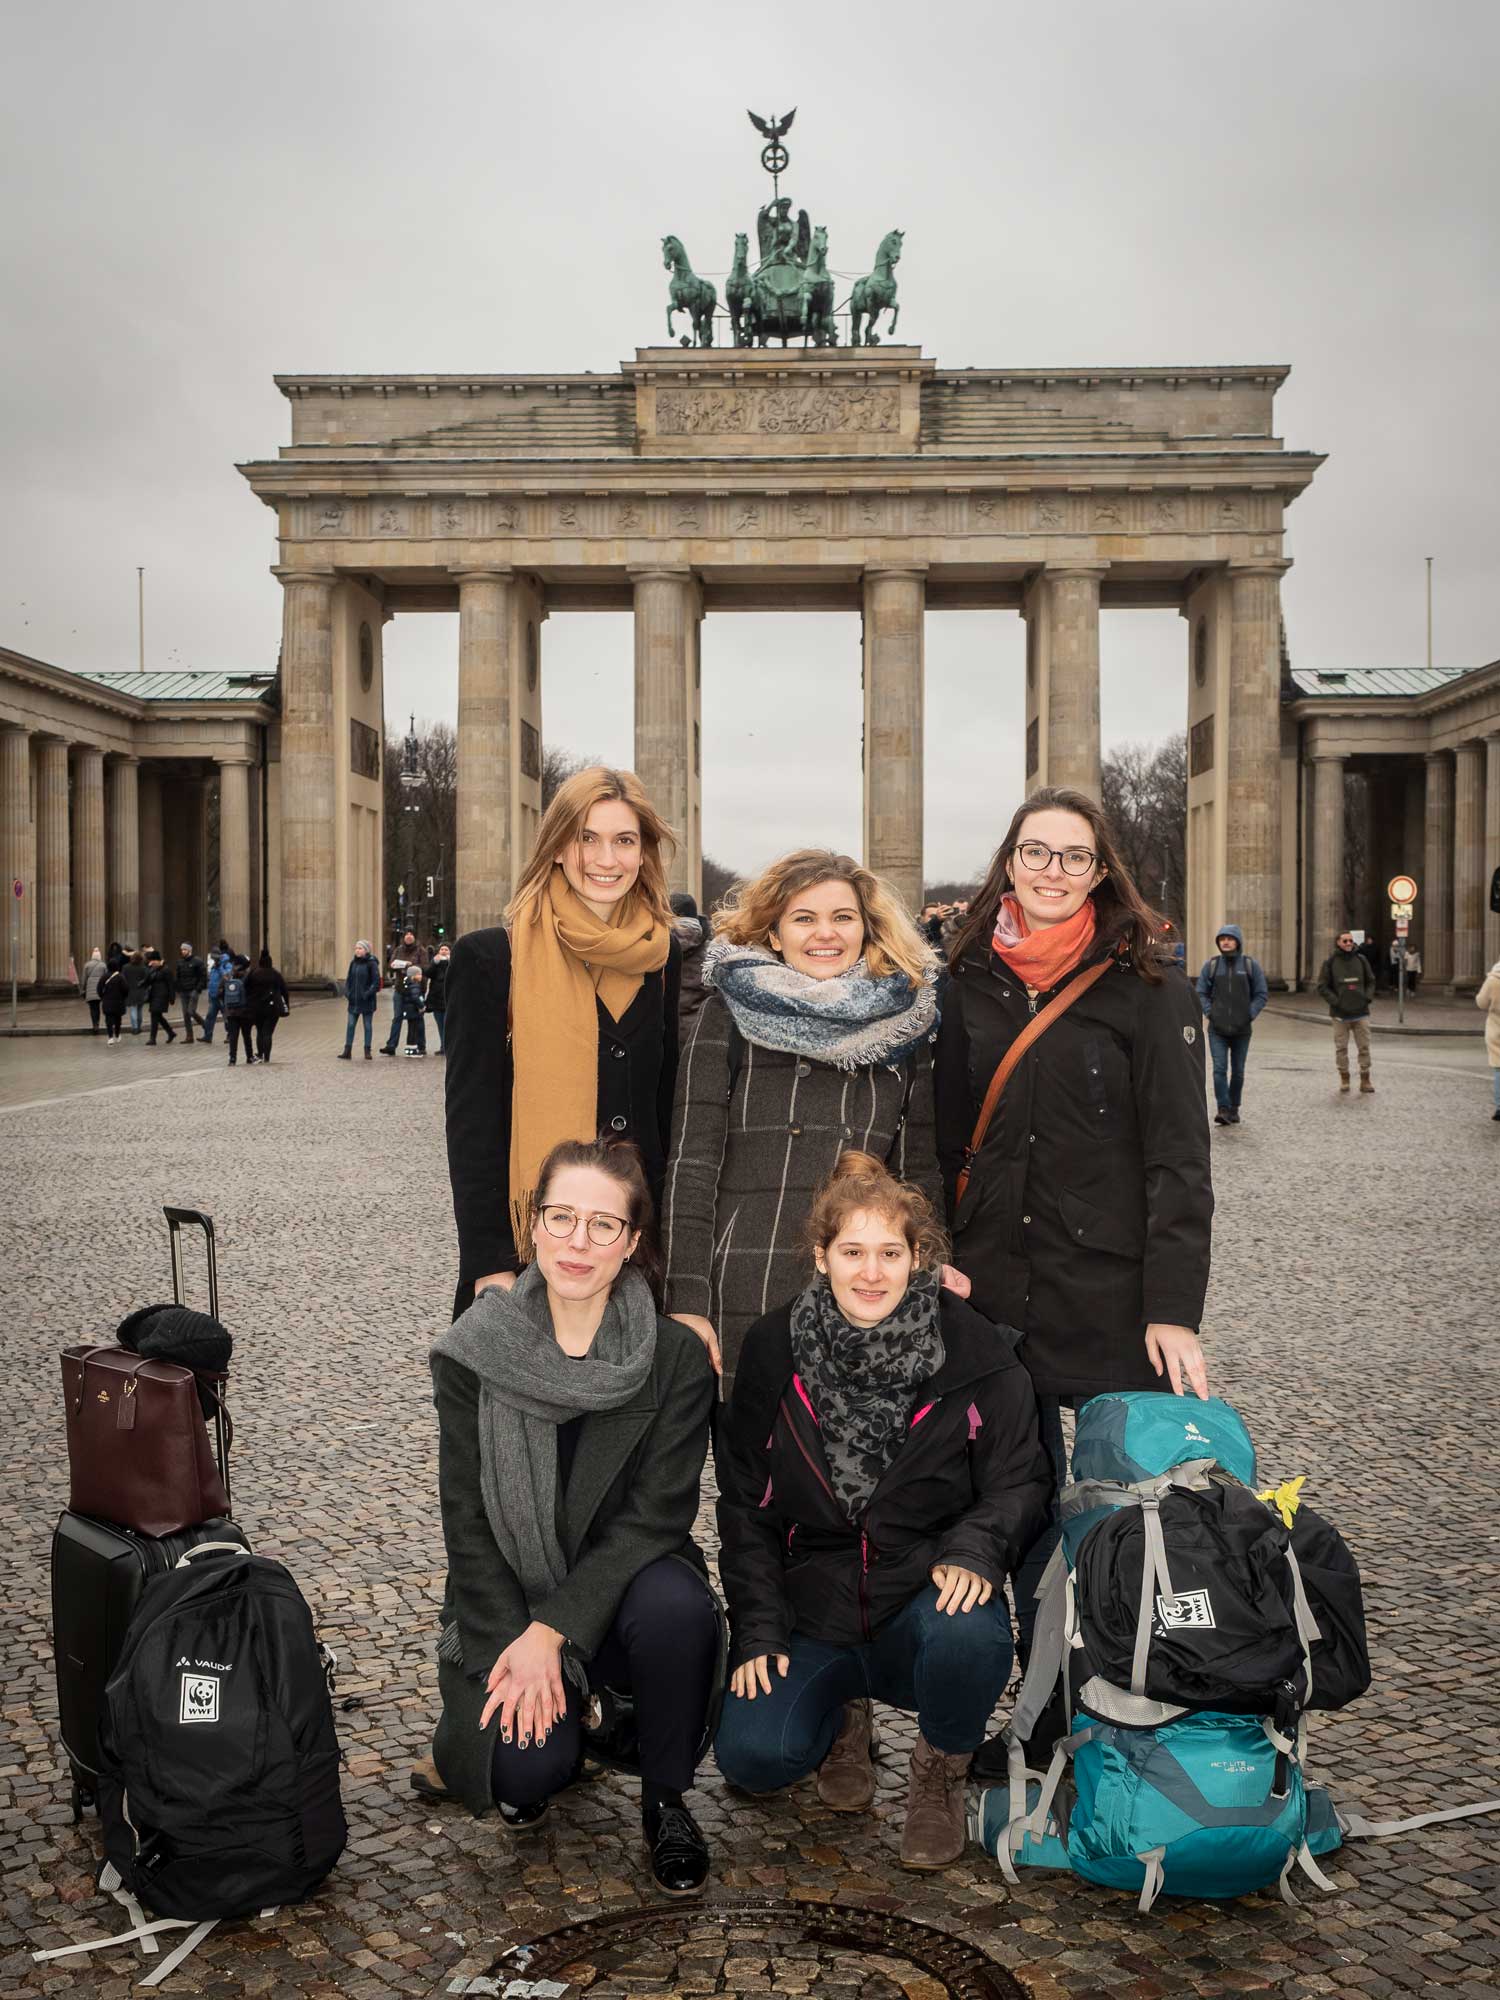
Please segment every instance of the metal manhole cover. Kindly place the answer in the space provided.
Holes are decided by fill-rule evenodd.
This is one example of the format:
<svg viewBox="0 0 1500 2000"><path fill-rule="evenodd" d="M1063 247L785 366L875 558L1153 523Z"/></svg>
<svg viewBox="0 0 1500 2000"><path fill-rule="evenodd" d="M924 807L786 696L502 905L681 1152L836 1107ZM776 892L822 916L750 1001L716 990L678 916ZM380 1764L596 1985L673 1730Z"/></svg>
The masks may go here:
<svg viewBox="0 0 1500 2000"><path fill-rule="evenodd" d="M468 1990L493 1993L549 1991L557 1999L587 1994L598 2000L642 1992L732 1996L775 1988L802 1992L816 2000L1012 2000L1027 2000L1025 1988L978 1949L910 1919L842 1906L785 1904L763 1899L657 1907L582 1921L511 1949L495 1962L483 1984L470 1981Z"/></svg>

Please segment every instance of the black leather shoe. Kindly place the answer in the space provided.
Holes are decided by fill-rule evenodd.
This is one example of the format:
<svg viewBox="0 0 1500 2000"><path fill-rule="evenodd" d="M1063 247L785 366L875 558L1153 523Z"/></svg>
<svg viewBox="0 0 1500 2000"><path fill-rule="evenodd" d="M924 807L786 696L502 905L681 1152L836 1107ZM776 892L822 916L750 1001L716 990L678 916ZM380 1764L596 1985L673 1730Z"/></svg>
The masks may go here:
<svg viewBox="0 0 1500 2000"><path fill-rule="evenodd" d="M497 1810L502 1824L511 1832L529 1831L538 1826L547 1816L551 1803L550 1798L524 1805L512 1805L502 1801L497 1803Z"/></svg>
<svg viewBox="0 0 1500 2000"><path fill-rule="evenodd" d="M709 1857L706 1844L687 1807L668 1804L643 1814L645 1839L650 1850L653 1877L659 1889L669 1896L686 1897L701 1893L709 1873Z"/></svg>

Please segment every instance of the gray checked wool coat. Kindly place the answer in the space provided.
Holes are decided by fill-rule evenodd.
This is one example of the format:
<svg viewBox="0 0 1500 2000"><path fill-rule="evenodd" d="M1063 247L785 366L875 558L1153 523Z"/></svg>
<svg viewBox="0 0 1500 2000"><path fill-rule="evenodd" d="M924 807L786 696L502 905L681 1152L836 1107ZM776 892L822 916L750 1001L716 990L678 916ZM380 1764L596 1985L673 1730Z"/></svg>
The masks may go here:
<svg viewBox="0 0 1500 2000"><path fill-rule="evenodd" d="M727 1395L745 1332L762 1315L788 1302L808 1284L813 1268L801 1241L813 1191L846 1148L867 1151L886 1161L896 1174L921 1186L942 1214L942 1195L935 1148L931 1051L925 1047L899 1063L845 1071L821 1062L755 1046L735 1031L721 994L711 991L685 1035L678 1074L673 1121L674 1140L663 1195L662 1227L668 1267L668 1310L706 1315L722 1341Z"/></svg>

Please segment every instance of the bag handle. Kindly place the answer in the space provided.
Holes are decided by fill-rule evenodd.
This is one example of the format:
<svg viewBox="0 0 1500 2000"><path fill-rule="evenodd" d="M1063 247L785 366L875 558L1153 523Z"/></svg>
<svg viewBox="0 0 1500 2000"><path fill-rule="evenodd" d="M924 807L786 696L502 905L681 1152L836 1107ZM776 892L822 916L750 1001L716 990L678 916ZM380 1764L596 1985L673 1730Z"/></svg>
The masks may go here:
<svg viewBox="0 0 1500 2000"><path fill-rule="evenodd" d="M232 1553L238 1556L244 1556L249 1552L239 1543L215 1540L202 1542L187 1549L178 1560L175 1567L189 1567L195 1557L209 1552Z"/></svg>
<svg viewBox="0 0 1500 2000"><path fill-rule="evenodd" d="M974 1161L979 1153L1004 1091L1020 1060L1035 1043L1112 965L1112 958L1106 957L1073 978L1026 1026L1007 1051L991 1078L969 1143L964 1150L964 1162L957 1177L955 1206L962 1201L968 1186Z"/></svg>

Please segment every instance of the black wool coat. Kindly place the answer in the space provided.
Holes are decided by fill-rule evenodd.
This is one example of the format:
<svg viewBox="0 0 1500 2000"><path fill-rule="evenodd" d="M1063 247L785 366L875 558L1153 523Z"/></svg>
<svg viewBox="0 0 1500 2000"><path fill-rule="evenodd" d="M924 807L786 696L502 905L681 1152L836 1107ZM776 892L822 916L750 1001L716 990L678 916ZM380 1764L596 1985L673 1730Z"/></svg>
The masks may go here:
<svg viewBox="0 0 1500 2000"><path fill-rule="evenodd" d="M545 1602L529 1609L518 1580L499 1552L484 1507L480 1476L478 1376L444 1355L431 1362L439 1431L439 1494L448 1568L442 1623L457 1622L463 1665L439 1660L439 1685L444 1706L432 1749L443 1783L479 1814L491 1808L490 1767L498 1719L479 1732L488 1675L499 1655L537 1619L561 1633L580 1660L589 1660L608 1634L628 1585L646 1565L666 1555L681 1555L707 1578L706 1563L691 1538L717 1386L699 1339L675 1322L659 1317L653 1368L637 1394L618 1408L584 1415L565 1492L559 1500L557 1529L569 1573Z"/></svg>
<svg viewBox="0 0 1500 2000"><path fill-rule="evenodd" d="M1025 987L991 949L981 946L965 956L945 983L935 1069L938 1142L957 1266L971 1279L974 1306L1023 1332L1021 1355L1039 1393L1086 1396L1109 1390L1160 1388L1143 1344L1146 1325L1159 1321L1198 1329L1208 1280L1213 1202L1199 1001L1179 968L1167 967L1161 984L1149 985L1123 957L1039 1038L1015 1069L976 1161L964 1200L956 1203L956 1179L992 1074L1033 1013ZM1037 1012L1053 996L1037 995Z"/></svg>
<svg viewBox="0 0 1500 2000"><path fill-rule="evenodd" d="M943 1562L975 1571L998 1589L1045 1525L1052 1484L1049 1463L1039 1441L1035 1397L1008 1330L998 1329L949 1291L939 1295L944 1365L914 1396L911 1428L859 1521L851 1521L833 1496L819 1428L794 1377L789 1305L757 1322L745 1341L731 1399L721 1413L716 1440L720 1572L732 1624L731 1666L765 1653L784 1652L793 1631L841 1645L859 1644L880 1631L930 1580L931 1567Z"/></svg>
<svg viewBox="0 0 1500 2000"><path fill-rule="evenodd" d="M452 949L447 985L445 1090L447 1150L459 1247L459 1310L476 1277L520 1268L510 1217L509 1169L513 1064L509 1030L511 958L509 933L498 927L467 933ZM640 1148L658 1207L670 1142L672 1105L677 1073L680 948L674 937L663 969L645 976L634 1000L618 1023L598 1002L599 1039L597 1129L628 1135Z"/></svg>

